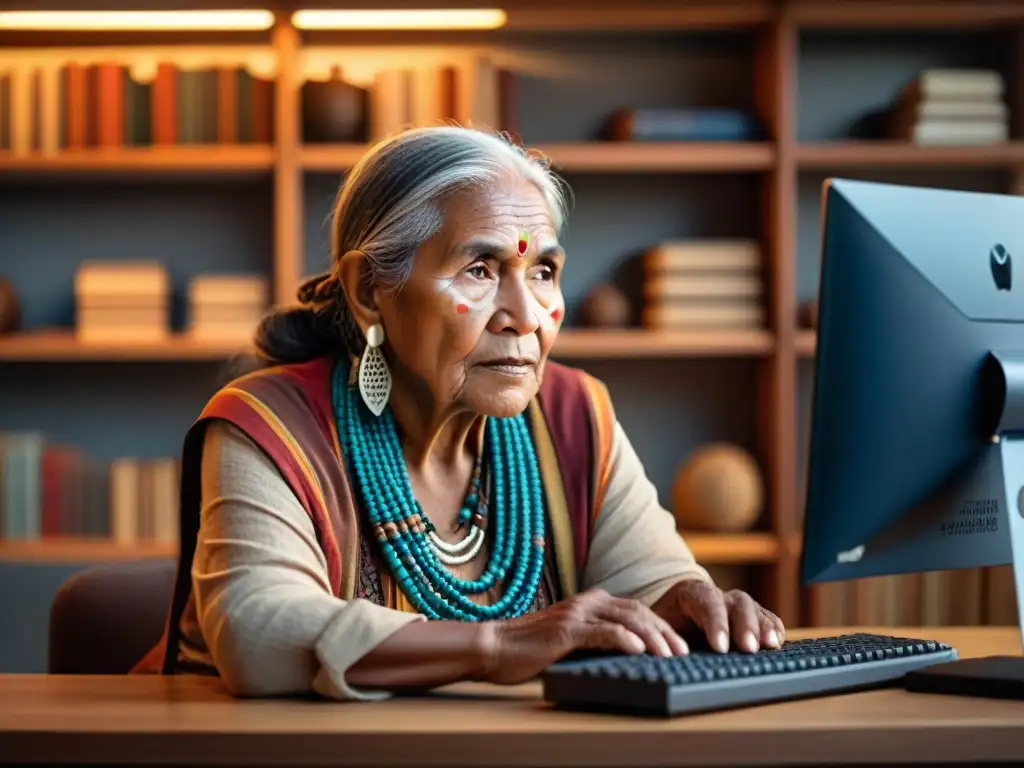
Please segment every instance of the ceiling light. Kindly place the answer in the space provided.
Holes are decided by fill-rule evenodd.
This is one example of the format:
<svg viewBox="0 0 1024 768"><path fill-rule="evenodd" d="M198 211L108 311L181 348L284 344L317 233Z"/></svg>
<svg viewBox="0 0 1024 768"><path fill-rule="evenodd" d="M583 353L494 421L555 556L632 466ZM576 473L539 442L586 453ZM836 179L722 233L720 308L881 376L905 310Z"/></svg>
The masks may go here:
<svg viewBox="0 0 1024 768"><path fill-rule="evenodd" d="M268 30L275 22L270 10L196 10L191 11L20 11L0 12L0 29L15 30L106 31L180 31L203 30L232 31L239 30Z"/></svg>
<svg viewBox="0 0 1024 768"><path fill-rule="evenodd" d="M507 15L503 9L402 9L374 10L308 9L296 11L292 17L292 25L301 30L421 30L426 29L449 30L467 30L496 29L506 25Z"/></svg>

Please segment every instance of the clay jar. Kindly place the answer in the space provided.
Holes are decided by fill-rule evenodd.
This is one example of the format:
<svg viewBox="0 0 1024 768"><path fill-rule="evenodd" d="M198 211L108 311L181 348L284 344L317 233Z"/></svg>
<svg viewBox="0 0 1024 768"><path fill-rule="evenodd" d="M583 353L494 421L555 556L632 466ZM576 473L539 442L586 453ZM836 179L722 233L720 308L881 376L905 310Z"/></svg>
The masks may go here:
<svg viewBox="0 0 1024 768"><path fill-rule="evenodd" d="M306 81L302 88L302 122L304 143L366 142L367 91L343 80L340 67L333 67L330 79L323 81Z"/></svg>

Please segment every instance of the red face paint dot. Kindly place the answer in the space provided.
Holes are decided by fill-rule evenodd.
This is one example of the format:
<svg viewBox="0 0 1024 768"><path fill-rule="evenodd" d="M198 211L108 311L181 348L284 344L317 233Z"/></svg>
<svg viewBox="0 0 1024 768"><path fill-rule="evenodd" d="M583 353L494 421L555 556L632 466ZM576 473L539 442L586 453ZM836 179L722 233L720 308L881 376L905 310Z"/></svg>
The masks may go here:
<svg viewBox="0 0 1024 768"><path fill-rule="evenodd" d="M470 308L465 304L459 304L457 307L457 312L460 314L466 314Z"/></svg>
<svg viewBox="0 0 1024 768"><path fill-rule="evenodd" d="M555 321L560 320L562 316L562 312L561 308L556 308L551 312L551 316Z"/></svg>
<svg viewBox="0 0 1024 768"><path fill-rule="evenodd" d="M528 246L527 240L521 237L518 241L518 251L520 255L525 254Z"/></svg>

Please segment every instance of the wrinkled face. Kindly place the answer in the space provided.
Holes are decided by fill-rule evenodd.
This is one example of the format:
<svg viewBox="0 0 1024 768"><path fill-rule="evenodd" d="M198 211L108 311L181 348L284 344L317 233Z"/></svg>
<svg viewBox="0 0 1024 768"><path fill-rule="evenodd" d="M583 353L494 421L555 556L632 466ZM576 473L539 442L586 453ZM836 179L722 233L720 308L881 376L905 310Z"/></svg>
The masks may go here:
<svg viewBox="0 0 1024 768"><path fill-rule="evenodd" d="M379 297L379 307L390 347L398 365L430 391L436 402L457 404L482 414L503 418L521 413L537 393L545 362L564 316L564 302L559 283L564 260L545 199L531 183L511 178L490 188L461 194L448 202L443 228L417 250L412 275L397 294Z"/></svg>

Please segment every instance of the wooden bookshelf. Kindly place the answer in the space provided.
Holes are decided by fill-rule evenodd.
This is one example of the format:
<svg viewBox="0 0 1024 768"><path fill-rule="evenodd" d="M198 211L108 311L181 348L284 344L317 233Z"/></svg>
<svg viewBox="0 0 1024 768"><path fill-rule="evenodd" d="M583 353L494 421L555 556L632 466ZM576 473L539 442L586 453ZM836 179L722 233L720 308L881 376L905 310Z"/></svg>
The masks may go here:
<svg viewBox="0 0 1024 768"><path fill-rule="evenodd" d="M725 365L752 366L758 374L757 434L768 487L769 532L736 535L686 534L699 559L708 563L766 564L768 602L790 624L816 621L798 581L799 545L778 546L799 540L798 498L797 371L815 352L815 335L796 327L801 248L814 239L799 237L798 207L812 196L800 185L832 170L1008 172L1019 180L1024 164L1024 135L1016 123L1013 142L981 147L922 147L899 142L852 140L835 136L806 136L801 111L817 109L802 102L800 78L817 71L803 37L843 33L843 55L825 61L834 68L853 60L847 37L862 33L863 56L873 56L873 30L923 30L957 36L991 28L1016 32L1024 22L1024 5L1009 0L933 1L888 0L763 2L758 0L695 4L642 0L625 9L607 2L567 1L556 9L510 0L508 30L471 36L474 43L514 46L535 33L612 36L617 31L666 37L665 33L745 35L750 38L749 95L766 127L766 141L749 143L604 143L562 132L528 144L550 157L557 170L582 180L585 190L644 192L648 183L659 195L676 181L672 175L698 174L698 192L685 200L700 204L705 185L723 184L718 194L729 195L733 176L754 177L756 210L736 227L762 241L769 288L769 328L763 332L677 333L567 329L559 338L552 356L571 361L609 361L618 376L631 360L735 358ZM299 118L299 62L304 45L372 45L365 41L442 44L459 40L450 34L302 35L283 19L269 39L278 59L273 146L187 146L136 148L17 157L0 153L0 180L15 182L16 177L72 175L88 181L108 176L210 175L214 177L267 176L273 188L266 208L274 240L269 264L277 303L291 301L298 278L307 273L311 210L321 202L308 186L317 175L342 174L354 165L367 147L363 144L302 145ZM217 361L242 350L232 345L202 344L177 335L159 344L82 345L67 330L42 330L0 338L0 363L66 362ZM47 542L24 544L0 543L0 561L72 561L137 556L148 548L117 547L105 542ZM743 189L724 206L704 208L701 215L724 215L699 231L721 231L746 198ZM1024 116L1024 91L1014 82L1006 94L1018 124ZM1001 45L1024 49L1024 35L1006 35ZM837 78L836 89L861 75L854 70ZM728 84L734 93L749 87L745 79ZM610 216L614 209L599 208L591 217ZM24 44L36 44L40 36L25 36ZM544 108L574 110L556 102ZM1024 61L1024 50L1015 50L1016 61ZM61 43L48 34L45 45ZM905 60L918 61L916 48Z"/></svg>
<svg viewBox="0 0 1024 768"><path fill-rule="evenodd" d="M777 537L769 533L756 533L722 534L683 531L681 534L699 562L711 565L728 565L771 564L777 561L782 551Z"/></svg>
<svg viewBox="0 0 1024 768"><path fill-rule="evenodd" d="M796 162L800 168L828 170L833 169L875 167L936 169L971 168L981 168L1012 169L1024 164L1024 142L1012 142L996 145L972 146L908 146L903 142L879 141L866 141L844 142L808 143L796 147Z"/></svg>
<svg viewBox="0 0 1024 768"><path fill-rule="evenodd" d="M743 172L768 171L774 166L775 154L773 145L764 143L706 142L653 143L594 142L537 145L532 147L551 159L553 167L564 172L618 173ZM306 171L342 172L352 167L365 150L365 145L305 145L300 152L300 164Z"/></svg>
<svg viewBox="0 0 1024 768"><path fill-rule="evenodd" d="M774 339L769 332L680 332L629 330L600 330L566 329L560 333L552 352L552 357L567 359L598 358L703 357L760 357L770 354L774 347Z"/></svg>
<svg viewBox="0 0 1024 768"><path fill-rule="evenodd" d="M811 0L794 0L789 10L793 22L803 28L888 29L956 28L978 26L1005 25L1024 21L1024 7L1011 0L959 0L924 2L912 0L856 0L852 2L823 2Z"/></svg>
<svg viewBox="0 0 1024 768"><path fill-rule="evenodd" d="M0 175L21 174L41 175L46 174L177 174L244 175L258 173L269 174L274 166L273 146L255 145L219 146L164 146L65 151L52 154L13 155L9 152L0 152Z"/></svg>
<svg viewBox="0 0 1024 768"><path fill-rule="evenodd" d="M71 331L32 331L0 337L0 361L70 362L75 361L101 362L106 361L212 361L226 359L238 353L247 351L248 347L244 344L227 344L198 341L181 334L172 335L160 342L118 342L100 343L79 341Z"/></svg>
<svg viewBox="0 0 1024 768"><path fill-rule="evenodd" d="M55 538L22 541L0 540L0 563L9 562L36 564L75 563L101 563L159 557L177 557L178 547L173 544L151 542L119 543L100 538Z"/></svg>

